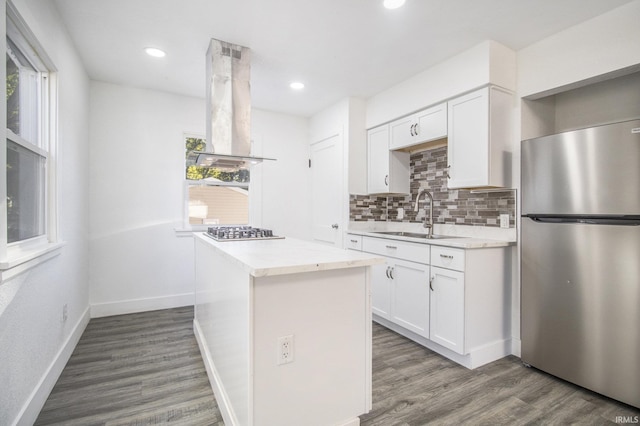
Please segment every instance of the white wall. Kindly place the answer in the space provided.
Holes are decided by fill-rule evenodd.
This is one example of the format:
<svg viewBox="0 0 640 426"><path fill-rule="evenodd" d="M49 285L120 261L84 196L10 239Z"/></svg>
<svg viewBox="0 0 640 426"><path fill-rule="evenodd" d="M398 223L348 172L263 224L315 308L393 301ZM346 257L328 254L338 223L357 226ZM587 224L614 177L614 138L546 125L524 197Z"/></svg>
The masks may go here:
<svg viewBox="0 0 640 426"><path fill-rule="evenodd" d="M366 127L370 128L398 118L488 84L494 84L510 90L516 90L516 55L512 50L494 41L488 40L422 72L378 94L367 100L367 108Z"/></svg>
<svg viewBox="0 0 640 426"><path fill-rule="evenodd" d="M517 52L518 68L518 91L521 97L539 97L557 93L589 84L612 73L629 72L633 69L640 70L640 2L637 0L549 37Z"/></svg>
<svg viewBox="0 0 640 426"><path fill-rule="evenodd" d="M24 18L57 67L59 80L58 182L59 200L59 224L61 237L66 243L59 255L11 280L0 284L0 424L7 425L19 421L23 424L31 424L39 412L82 331L88 320L89 247L87 238L88 220L88 139L89 79L52 3L34 0L14 1ZM68 320L62 321L63 304L68 304Z"/></svg>
<svg viewBox="0 0 640 426"><path fill-rule="evenodd" d="M174 229L182 226L184 207L184 133L205 134L205 99L181 96L155 91L138 89L100 82L91 82L90 213L91 293L92 317L193 304L193 239L176 236ZM278 234L306 238L308 234L306 207L308 201L307 186L307 119L253 110L251 131L255 134L253 154L276 158L277 162L267 162L252 171L251 206L251 225L272 228Z"/></svg>
<svg viewBox="0 0 640 426"><path fill-rule="evenodd" d="M311 239L311 224L308 207L310 203L309 184L310 171L308 167L309 151L308 147L309 133L309 122L307 118L253 109L251 118L254 141L253 154L276 159L276 161L266 161L252 171L251 184L251 212L250 221L252 225L272 229L275 234L304 239Z"/></svg>
<svg viewBox="0 0 640 426"><path fill-rule="evenodd" d="M177 238L174 228L182 224L184 208L184 133L205 134L205 100L99 82L91 82L90 135L90 221L91 293L92 317L191 304L193 299L193 243L191 238Z"/></svg>
<svg viewBox="0 0 640 426"><path fill-rule="evenodd" d="M614 122L640 118L640 72L601 82L590 86L572 90L555 96L555 116L553 122L555 126L556 132L570 130Z"/></svg>

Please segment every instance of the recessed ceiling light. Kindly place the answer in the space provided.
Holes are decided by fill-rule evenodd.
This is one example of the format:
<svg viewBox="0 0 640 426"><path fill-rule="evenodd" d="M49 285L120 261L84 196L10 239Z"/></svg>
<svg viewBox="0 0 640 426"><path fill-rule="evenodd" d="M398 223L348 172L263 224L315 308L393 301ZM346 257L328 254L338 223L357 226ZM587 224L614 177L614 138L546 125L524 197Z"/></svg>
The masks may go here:
<svg viewBox="0 0 640 426"><path fill-rule="evenodd" d="M304 88L305 87L303 83L299 82L292 82L290 85L291 88L295 90L300 90Z"/></svg>
<svg viewBox="0 0 640 426"><path fill-rule="evenodd" d="M146 53L150 56L159 58L167 56L166 55L166 54L163 50L156 48L150 47L148 47L144 49Z"/></svg>
<svg viewBox="0 0 640 426"><path fill-rule="evenodd" d="M405 4L405 0L384 0L383 4L385 8L390 9L395 9L400 7Z"/></svg>

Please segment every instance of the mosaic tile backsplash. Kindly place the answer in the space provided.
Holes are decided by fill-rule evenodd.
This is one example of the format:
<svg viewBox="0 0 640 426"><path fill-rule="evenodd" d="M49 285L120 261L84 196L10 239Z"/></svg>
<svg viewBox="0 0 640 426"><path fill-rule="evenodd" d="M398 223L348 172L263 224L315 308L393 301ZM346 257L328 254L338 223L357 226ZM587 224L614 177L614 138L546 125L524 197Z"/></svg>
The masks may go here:
<svg viewBox="0 0 640 426"><path fill-rule="evenodd" d="M419 212L414 212L414 200L420 189L428 189L433 195L434 223L499 227L498 214L509 214L510 227L515 227L515 191L511 190L500 192L477 192L473 193L469 190L448 190L446 177L447 157L447 146L415 153L410 156L411 179L410 186L411 195L401 196L350 195L350 221L359 221L422 222L425 216L425 203L421 197ZM404 219L397 219L399 207L404 209Z"/></svg>

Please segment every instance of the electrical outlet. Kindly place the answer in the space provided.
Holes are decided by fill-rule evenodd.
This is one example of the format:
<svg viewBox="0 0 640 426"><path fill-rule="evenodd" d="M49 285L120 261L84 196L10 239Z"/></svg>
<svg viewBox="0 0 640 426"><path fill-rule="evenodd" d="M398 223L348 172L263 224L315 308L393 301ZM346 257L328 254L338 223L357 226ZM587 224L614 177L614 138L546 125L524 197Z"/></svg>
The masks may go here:
<svg viewBox="0 0 640 426"><path fill-rule="evenodd" d="M400 220L404 219L404 208L400 207L397 210L397 219Z"/></svg>
<svg viewBox="0 0 640 426"><path fill-rule="evenodd" d="M499 217L500 224L500 228L509 228L509 214L500 214Z"/></svg>
<svg viewBox="0 0 640 426"><path fill-rule="evenodd" d="M277 365L281 365L293 362L294 356L294 335L286 335L278 338L278 342Z"/></svg>
<svg viewBox="0 0 640 426"><path fill-rule="evenodd" d="M62 313L62 322L66 322L68 318L68 305L66 302L63 306Z"/></svg>

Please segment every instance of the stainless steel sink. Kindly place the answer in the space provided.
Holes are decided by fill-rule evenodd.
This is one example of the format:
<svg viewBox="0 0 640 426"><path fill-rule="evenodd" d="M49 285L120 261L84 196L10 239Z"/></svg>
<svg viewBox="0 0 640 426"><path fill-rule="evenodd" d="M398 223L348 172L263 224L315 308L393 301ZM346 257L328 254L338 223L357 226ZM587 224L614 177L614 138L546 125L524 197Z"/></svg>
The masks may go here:
<svg viewBox="0 0 640 426"><path fill-rule="evenodd" d="M428 237L428 233L416 233L412 232L394 231L380 231L372 233L387 235L399 236L404 237L428 239L445 239L460 238L462 237L453 236L439 235L435 234Z"/></svg>

